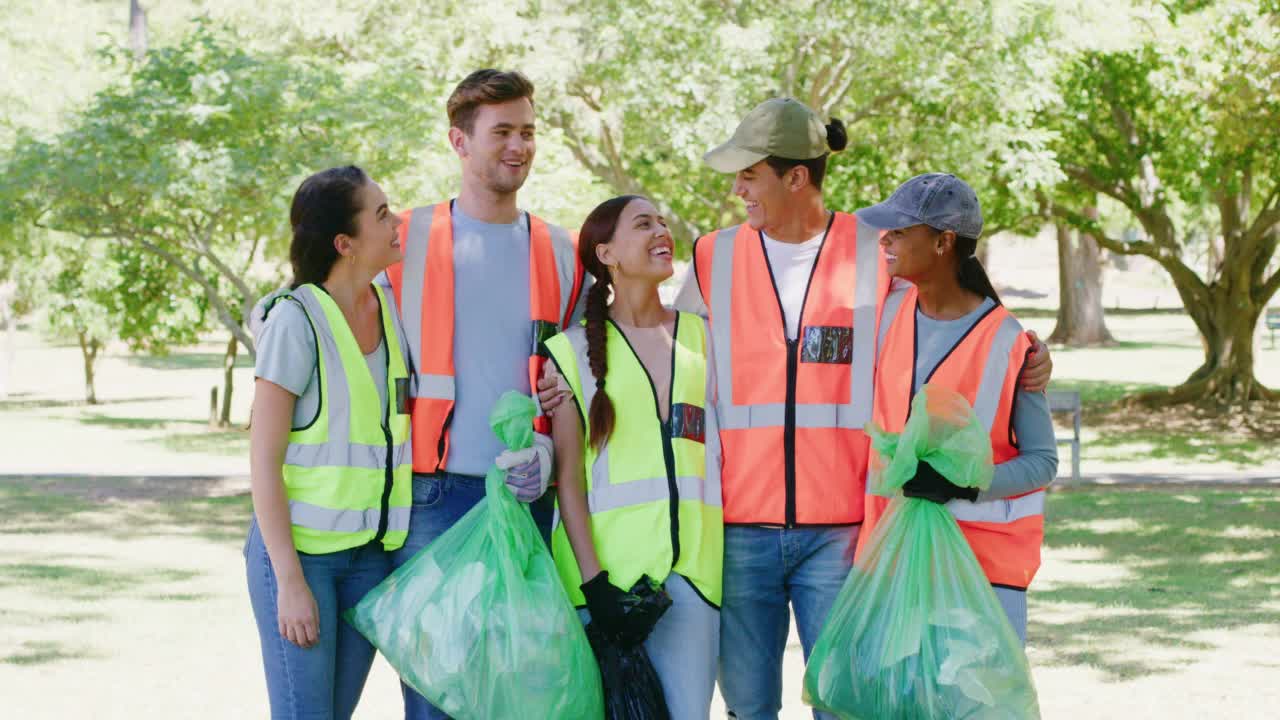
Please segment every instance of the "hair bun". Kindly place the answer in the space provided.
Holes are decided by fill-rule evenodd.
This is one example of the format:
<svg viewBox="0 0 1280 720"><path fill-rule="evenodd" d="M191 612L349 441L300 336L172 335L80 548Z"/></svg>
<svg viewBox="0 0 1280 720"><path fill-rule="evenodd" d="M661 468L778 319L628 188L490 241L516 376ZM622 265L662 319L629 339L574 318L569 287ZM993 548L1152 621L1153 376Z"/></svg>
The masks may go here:
<svg viewBox="0 0 1280 720"><path fill-rule="evenodd" d="M832 118L830 122L826 125L827 139L827 143L831 151L836 152L844 150L848 143L848 138L846 128L843 122L837 118Z"/></svg>

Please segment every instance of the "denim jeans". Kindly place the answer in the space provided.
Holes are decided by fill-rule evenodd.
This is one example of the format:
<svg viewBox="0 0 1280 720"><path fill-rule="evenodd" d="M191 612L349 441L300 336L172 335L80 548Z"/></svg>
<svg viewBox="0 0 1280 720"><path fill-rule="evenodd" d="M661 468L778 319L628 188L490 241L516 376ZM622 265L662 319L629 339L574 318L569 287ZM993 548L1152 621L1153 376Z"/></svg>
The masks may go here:
<svg viewBox="0 0 1280 720"><path fill-rule="evenodd" d="M1027 604L1026 591L996 586L993 589L1013 628L1024 646L1026 642L1027 620Z"/></svg>
<svg viewBox="0 0 1280 720"><path fill-rule="evenodd" d="M403 546L390 554L393 567L398 568L449 529L485 496L485 477L442 472L430 475L414 474L412 481L412 506L408 535ZM401 686L406 720L447 720L448 716L430 704L427 699L402 682ZM552 494L548 493L530 506L536 524L549 548L553 502Z"/></svg>
<svg viewBox="0 0 1280 720"><path fill-rule="evenodd" d="M776 720L782 705L782 663L790 622L789 606L793 608L806 661L851 567L859 525L835 527L786 529L752 526L727 526L725 530L719 678L721 691L731 716L744 720ZM831 717L824 713L814 712L815 719Z"/></svg>
<svg viewBox="0 0 1280 720"><path fill-rule="evenodd" d="M644 647L662 685L670 716L674 720L708 718L715 685L720 636L720 613L697 593L686 578L673 572L663 584L673 601L644 642ZM577 611L584 625L590 622L590 612L582 607Z"/></svg>
<svg viewBox="0 0 1280 720"><path fill-rule="evenodd" d="M378 543L327 554L314 555L299 553L303 573L319 610L319 643L305 650L283 637L279 632L277 607L278 589L276 578L256 520L251 524L244 550L249 594L260 638L272 719L309 719L338 720L350 718L356 707L375 656L375 650L363 636L341 618L341 613L357 604L367 592L388 576L391 570L391 555Z"/></svg>

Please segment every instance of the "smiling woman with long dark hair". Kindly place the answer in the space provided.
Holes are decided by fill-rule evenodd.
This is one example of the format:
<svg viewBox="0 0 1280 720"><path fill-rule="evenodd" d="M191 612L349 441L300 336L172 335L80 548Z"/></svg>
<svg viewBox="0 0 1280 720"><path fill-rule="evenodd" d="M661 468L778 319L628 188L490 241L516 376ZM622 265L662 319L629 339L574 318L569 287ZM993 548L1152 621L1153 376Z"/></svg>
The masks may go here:
<svg viewBox="0 0 1280 720"><path fill-rule="evenodd" d="M607 638L624 645L642 642L659 676L672 718L707 718L714 685L718 655L723 525L718 477L719 461L714 409L708 393L710 337L703 318L663 307L657 287L672 274L672 237L656 207L644 197L624 196L607 200L590 213L580 232L579 257L596 281L587 296L584 324L547 340L546 347L571 396L551 411L557 466L559 522L552 535L553 555L567 591L585 619ZM644 577L661 584L674 602L650 632L625 611L625 595Z"/></svg>
<svg viewBox="0 0 1280 720"><path fill-rule="evenodd" d="M259 330L251 434L251 482L255 515L245 547L249 593L258 625L272 718L324 717L349 718L355 709L374 657L374 648L339 616L391 572L390 551L403 545L410 514L409 422L406 404L410 378L393 297L371 283L376 274L403 258L396 231L400 219L390 211L383 190L356 166L325 170L305 179L294 195L291 210L293 279L288 290L271 295L255 312Z"/></svg>

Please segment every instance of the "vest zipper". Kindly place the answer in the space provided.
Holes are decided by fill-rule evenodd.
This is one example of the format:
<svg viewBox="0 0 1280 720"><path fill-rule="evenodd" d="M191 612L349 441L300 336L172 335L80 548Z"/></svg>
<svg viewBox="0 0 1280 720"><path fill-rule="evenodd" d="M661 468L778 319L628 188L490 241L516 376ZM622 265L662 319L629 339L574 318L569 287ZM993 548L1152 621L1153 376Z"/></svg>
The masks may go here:
<svg viewBox="0 0 1280 720"><path fill-rule="evenodd" d="M796 391L798 368L799 338L786 340L787 353L786 392L784 415L784 438L785 516L785 528L796 528L796 455L795 451L796 427Z"/></svg>
<svg viewBox="0 0 1280 720"><path fill-rule="evenodd" d="M378 542L382 541L387 531L389 522L389 501L393 486L393 440L389 425L390 405L393 401L394 384L389 372L391 344L384 340L385 352L384 364L386 372L387 400L384 404L382 428L387 452L384 471L384 486L380 502L380 512L378 529L372 542Z"/></svg>

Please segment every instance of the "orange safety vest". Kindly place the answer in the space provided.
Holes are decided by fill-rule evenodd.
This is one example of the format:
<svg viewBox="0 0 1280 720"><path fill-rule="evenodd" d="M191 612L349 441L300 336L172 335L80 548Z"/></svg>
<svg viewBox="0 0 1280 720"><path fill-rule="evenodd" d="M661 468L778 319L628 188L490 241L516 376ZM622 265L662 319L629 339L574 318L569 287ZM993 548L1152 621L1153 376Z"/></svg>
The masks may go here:
<svg viewBox="0 0 1280 720"><path fill-rule="evenodd" d="M410 390L413 472L430 474L445 468L449 445L448 432L455 400L453 337L455 308L452 215L452 200L403 212L399 233L405 259L386 270L402 318L404 331L413 364L414 380ZM533 339L528 365L531 390L535 386L546 359L541 343L568 326L582 286L583 268L577 258L576 235L529 214L530 235L530 317ZM535 419L535 429L544 433L550 432L546 417Z"/></svg>
<svg viewBox="0 0 1280 720"><path fill-rule="evenodd" d="M862 521L869 440L862 429L871 416L875 345L881 306L890 284L878 243L879 232L848 214L836 212L833 216L815 262L803 305L798 340L789 340L761 234L745 224L703 236L694 246L695 273L709 314L718 380L718 411L723 458L722 479L725 524L796 526L857 524Z"/></svg>
<svg viewBox="0 0 1280 720"><path fill-rule="evenodd" d="M1031 344L1018 321L1000 304L984 315L943 359L924 382L952 389L967 399L990 436L994 463L1001 464L1019 455L1012 427L1012 414L1018 379ZM955 499L947 504L991 583L1016 589L1027 589L1040 564L1040 551L1044 535L1044 489L1012 497L976 502ZM906 424L915 383L917 290L913 285L894 291L886 301L875 392L875 422L888 432L900 432ZM864 543L890 499L869 494L859 545Z"/></svg>

